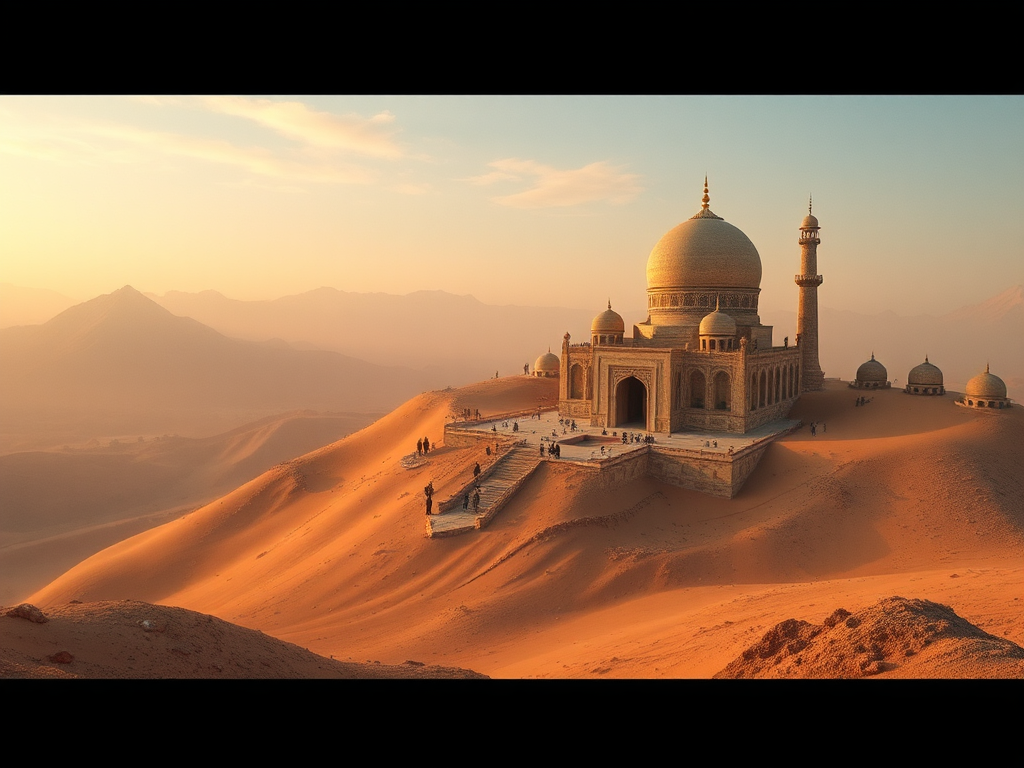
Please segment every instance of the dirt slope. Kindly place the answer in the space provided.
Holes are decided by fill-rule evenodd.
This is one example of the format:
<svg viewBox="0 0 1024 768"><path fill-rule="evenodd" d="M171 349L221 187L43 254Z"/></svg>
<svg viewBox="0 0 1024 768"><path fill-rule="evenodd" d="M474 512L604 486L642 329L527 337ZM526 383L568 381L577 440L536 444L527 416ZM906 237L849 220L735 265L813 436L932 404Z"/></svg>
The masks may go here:
<svg viewBox="0 0 1024 768"><path fill-rule="evenodd" d="M890 597L852 614L844 609L838 609L819 626L793 618L779 624L714 677L720 679L761 678L854 678L874 676L895 677L984 678L1024 678L1024 648L1010 641L993 636L960 617L950 607L924 600Z"/></svg>
<svg viewBox="0 0 1024 768"><path fill-rule="evenodd" d="M94 678L310 679L431 679L480 678L484 676L467 670L430 666L412 659L396 666L367 662L344 661L321 657L303 648L209 616L182 609L130 601L71 604L50 609L44 614L26 605L0 610L0 678Z"/></svg>

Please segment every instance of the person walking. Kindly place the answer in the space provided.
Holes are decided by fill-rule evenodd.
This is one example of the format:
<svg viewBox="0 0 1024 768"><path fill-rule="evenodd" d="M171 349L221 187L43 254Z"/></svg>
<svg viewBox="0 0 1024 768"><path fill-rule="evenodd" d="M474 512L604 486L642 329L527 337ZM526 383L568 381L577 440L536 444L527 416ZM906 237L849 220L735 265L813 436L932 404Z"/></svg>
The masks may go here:
<svg viewBox="0 0 1024 768"><path fill-rule="evenodd" d="M478 477L481 471L481 468L479 462L476 462L473 471L474 478Z"/></svg>
<svg viewBox="0 0 1024 768"><path fill-rule="evenodd" d="M423 442L420 438L417 442L417 453L418 455L422 455L423 451Z"/></svg>
<svg viewBox="0 0 1024 768"><path fill-rule="evenodd" d="M429 452L430 446L429 440L425 437L423 439L423 453L426 454Z"/></svg>
<svg viewBox="0 0 1024 768"><path fill-rule="evenodd" d="M468 510L469 503L470 499L469 494L467 491L464 495L463 504L463 509L464 511Z"/></svg>
<svg viewBox="0 0 1024 768"><path fill-rule="evenodd" d="M474 512L477 512L479 510L480 498L480 493L478 488L474 493L473 500L473 504Z"/></svg>

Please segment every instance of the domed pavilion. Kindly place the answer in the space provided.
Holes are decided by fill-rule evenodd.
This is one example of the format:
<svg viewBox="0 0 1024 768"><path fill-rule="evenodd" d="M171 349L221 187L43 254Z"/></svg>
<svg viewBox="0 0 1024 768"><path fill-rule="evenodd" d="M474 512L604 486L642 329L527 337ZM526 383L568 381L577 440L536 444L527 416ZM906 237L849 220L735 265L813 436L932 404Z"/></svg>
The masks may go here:
<svg viewBox="0 0 1024 768"><path fill-rule="evenodd" d="M625 322L610 307L593 318L589 343L571 344L568 332L563 339L559 414L609 429L623 426L654 433L699 429L742 433L786 416L802 390L821 388L821 373L817 363L816 291L822 277L816 274L817 219L809 215L800 223L801 274L796 277L802 293L798 323L813 342L813 348L773 341L773 328L762 324L758 312L762 264L757 248L742 231L711 211L706 178L700 211L664 234L652 248L646 263L648 317L632 326L632 337L625 337ZM802 388L804 367L813 367L817 378Z"/></svg>
<svg viewBox="0 0 1024 768"><path fill-rule="evenodd" d="M1009 408L1012 402L1007 396L1006 386L1002 379L991 373L987 363L985 372L979 374L971 379L967 384L965 394L956 403L965 407L998 409Z"/></svg>
<svg viewBox="0 0 1024 768"><path fill-rule="evenodd" d="M558 377L560 373L560 362L559 357L554 354L549 350L549 351L539 356L535 361L533 375L537 377L551 378Z"/></svg>
<svg viewBox="0 0 1024 768"><path fill-rule="evenodd" d="M904 391L909 394L922 395L943 395L945 392L943 384L943 376L941 370L936 366L930 363L926 354L924 362L912 368L908 375L907 382Z"/></svg>
<svg viewBox="0 0 1024 768"><path fill-rule="evenodd" d="M870 360L864 363L858 368L855 379L849 386L853 388L866 389L889 388L891 385L887 378L887 371L884 365L877 361L873 353Z"/></svg>

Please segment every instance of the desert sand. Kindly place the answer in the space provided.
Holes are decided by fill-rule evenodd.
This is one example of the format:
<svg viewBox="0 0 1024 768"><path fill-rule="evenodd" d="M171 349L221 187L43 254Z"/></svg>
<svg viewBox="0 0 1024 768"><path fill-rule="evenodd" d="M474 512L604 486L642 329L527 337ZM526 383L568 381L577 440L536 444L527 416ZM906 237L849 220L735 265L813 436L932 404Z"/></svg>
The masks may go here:
<svg viewBox="0 0 1024 768"><path fill-rule="evenodd" d="M820 625L839 608L855 613L893 596L934 601L993 636L1023 645L1024 545L1024 408L997 413L957 408L952 397L914 397L895 390L875 392L868 406L854 408L856 392L840 382L829 382L826 391L803 395L790 417L821 425L815 438L806 427L771 445L739 495L722 500L643 478L600 493L583 484L568 462L545 462L487 529L448 539L426 539L422 488L431 480L442 499L466 482L483 449L439 447L411 470L401 464L421 436L440 443L446 418L468 406L492 415L553 403L558 382L517 375L459 389L425 393L354 435L277 467L180 519L134 536L95 555L25 599L50 613L73 601L141 601L206 613L336 659L402 664L409 659L509 678L711 678L781 622L791 618ZM950 669L917 663L909 676L950 676ZM958 676L985 676L966 664Z"/></svg>

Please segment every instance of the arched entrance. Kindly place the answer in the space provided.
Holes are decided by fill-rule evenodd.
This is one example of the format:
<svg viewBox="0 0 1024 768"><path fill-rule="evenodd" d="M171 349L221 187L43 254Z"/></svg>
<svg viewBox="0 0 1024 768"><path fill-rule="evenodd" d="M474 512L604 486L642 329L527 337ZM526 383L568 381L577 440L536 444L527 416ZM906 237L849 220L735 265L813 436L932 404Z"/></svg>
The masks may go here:
<svg viewBox="0 0 1024 768"><path fill-rule="evenodd" d="M620 381L616 388L615 397L615 423L611 426L633 426L645 432L648 428L647 387L635 377L630 376Z"/></svg>

